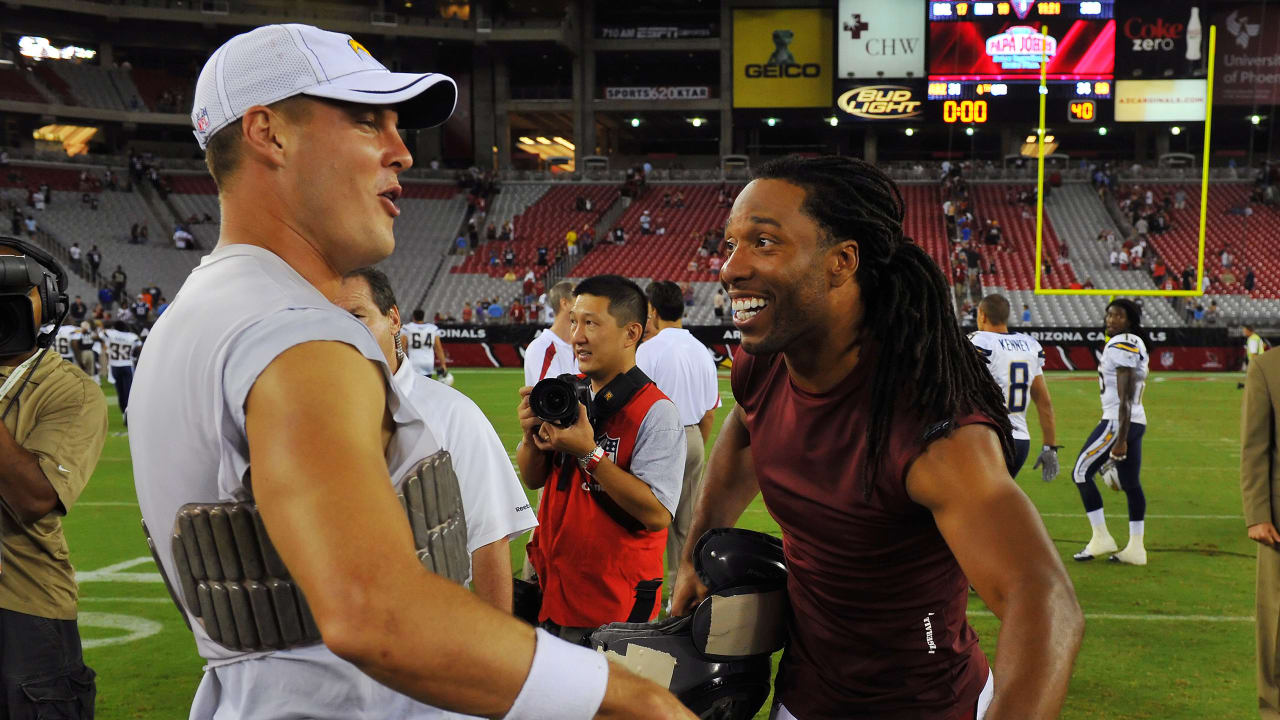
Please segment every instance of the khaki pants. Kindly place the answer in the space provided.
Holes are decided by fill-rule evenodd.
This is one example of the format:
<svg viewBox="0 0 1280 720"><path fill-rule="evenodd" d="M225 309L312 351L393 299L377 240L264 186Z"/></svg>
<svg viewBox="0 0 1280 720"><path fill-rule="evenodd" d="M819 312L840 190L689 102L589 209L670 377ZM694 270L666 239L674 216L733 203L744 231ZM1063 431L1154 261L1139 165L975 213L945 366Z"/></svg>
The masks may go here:
<svg viewBox="0 0 1280 720"><path fill-rule="evenodd" d="M688 535L695 504L700 493L703 471L705 464L705 448L702 436L697 425L689 425L685 429L687 449L682 488L676 514L668 530L668 535L666 547L668 591L672 589L671 585L678 569L684 546L690 539Z"/></svg>
<svg viewBox="0 0 1280 720"><path fill-rule="evenodd" d="M1265 720L1280 720L1280 551L1263 545L1258 546L1256 593L1257 684L1259 714Z"/></svg>

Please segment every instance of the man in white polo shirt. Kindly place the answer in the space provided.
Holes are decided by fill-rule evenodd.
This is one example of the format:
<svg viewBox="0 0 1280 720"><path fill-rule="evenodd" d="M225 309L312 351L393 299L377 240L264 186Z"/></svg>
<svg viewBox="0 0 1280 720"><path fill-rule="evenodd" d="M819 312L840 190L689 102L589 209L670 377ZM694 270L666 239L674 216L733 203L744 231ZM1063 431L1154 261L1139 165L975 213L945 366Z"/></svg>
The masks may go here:
<svg viewBox="0 0 1280 720"><path fill-rule="evenodd" d="M561 280L546 293L548 311L555 314L551 326L538 335L526 348L524 358L525 386L535 385L539 380L564 374L578 374L578 366L574 350L569 341L569 309L573 302L573 282Z"/></svg>
<svg viewBox="0 0 1280 720"><path fill-rule="evenodd" d="M538 523L507 453L493 427L473 400L441 382L419 375L403 345L400 315L392 286L384 273L368 266L347 273L334 303L368 326L385 357L395 383L401 387L426 418L428 428L450 454L462 495L468 534L467 548L472 560L471 580L477 595L506 612L512 612L513 588L509 540L535 527Z"/></svg>
<svg viewBox="0 0 1280 720"><path fill-rule="evenodd" d="M721 405L715 363L706 347L681 325L685 307L681 288L673 282L660 281L651 283L646 290L649 302L648 337L635 352L637 365L677 407L686 435L687 447L683 486L677 511L669 528L666 548L668 580L672 580L678 567L684 545L688 540L688 533L705 463L705 444L711 431L715 409Z"/></svg>
<svg viewBox="0 0 1280 720"><path fill-rule="evenodd" d="M218 189L222 220L218 245L192 273L151 332L134 387L130 443L140 508L162 573L181 587L174 593L207 664L189 716L194 720L229 717L438 718L443 708L491 717L526 718L693 718L669 693L493 608L422 565L408 518L393 487L406 487L433 513L450 501L445 481L420 480L419 465L441 448L419 409L396 383L370 330L326 299L339 291L343 274L390 256L401 188L397 177L413 163L397 127L431 127L447 120L457 99L454 81L437 74L391 73L352 37L292 23L260 27L226 41L207 62L196 85L191 121ZM288 582L257 583L262 567L223 542L232 531L230 503L237 503L251 533L275 548L263 564L283 566ZM195 519L178 511L189 504L217 505ZM249 613L264 620L270 635L241 620ZM200 553L175 551L175 536L189 549L198 538ZM447 495L432 503L424 497L427 485ZM211 582L192 586L196 565ZM253 607L244 605L244 593L256 593Z"/></svg>

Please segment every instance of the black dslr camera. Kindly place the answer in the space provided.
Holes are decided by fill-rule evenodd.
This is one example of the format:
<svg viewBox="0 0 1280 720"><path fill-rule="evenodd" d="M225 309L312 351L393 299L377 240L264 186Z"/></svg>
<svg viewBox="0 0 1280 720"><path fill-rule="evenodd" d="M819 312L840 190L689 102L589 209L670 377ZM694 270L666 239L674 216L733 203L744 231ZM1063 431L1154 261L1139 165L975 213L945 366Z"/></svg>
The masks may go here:
<svg viewBox="0 0 1280 720"><path fill-rule="evenodd" d="M571 427L578 420L578 402L589 408L591 404L590 380L571 374L563 374L554 378L545 378L535 385L529 397L530 406L535 415L542 420L563 428Z"/></svg>
<svg viewBox="0 0 1280 720"><path fill-rule="evenodd" d="M42 302L41 325L56 322L69 306L64 291L67 283L65 273L49 255L29 244L8 236L0 236L0 245L15 249L23 255L0 255L0 357L18 355L35 349L38 338L42 347L52 340L52 332L41 337L34 315L32 302L28 295L32 287L38 288Z"/></svg>

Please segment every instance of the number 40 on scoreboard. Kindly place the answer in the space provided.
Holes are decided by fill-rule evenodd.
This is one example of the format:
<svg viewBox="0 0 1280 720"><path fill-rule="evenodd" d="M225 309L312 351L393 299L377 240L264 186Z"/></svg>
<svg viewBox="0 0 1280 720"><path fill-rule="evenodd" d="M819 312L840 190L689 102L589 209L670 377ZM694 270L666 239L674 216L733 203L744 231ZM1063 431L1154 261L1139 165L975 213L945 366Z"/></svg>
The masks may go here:
<svg viewBox="0 0 1280 720"><path fill-rule="evenodd" d="M1095 121L1097 108L1095 99L1073 99L1068 102L1067 111L1068 121L1079 123L1090 123Z"/></svg>

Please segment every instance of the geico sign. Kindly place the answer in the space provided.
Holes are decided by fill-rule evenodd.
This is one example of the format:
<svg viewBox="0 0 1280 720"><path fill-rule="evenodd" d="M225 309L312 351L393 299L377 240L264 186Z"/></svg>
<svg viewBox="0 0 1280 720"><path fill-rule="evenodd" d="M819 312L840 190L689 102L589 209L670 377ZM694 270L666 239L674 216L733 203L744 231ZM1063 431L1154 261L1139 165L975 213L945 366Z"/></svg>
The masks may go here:
<svg viewBox="0 0 1280 720"><path fill-rule="evenodd" d="M903 86L868 86L852 89L842 94L837 100L837 106L848 114L869 119L903 119L917 116L921 114L922 101L914 101L912 90Z"/></svg>
<svg viewBox="0 0 1280 720"><path fill-rule="evenodd" d="M789 63L776 65L749 64L745 66L745 76L749 78L815 78L821 76L821 66L816 63L807 63L801 64Z"/></svg>
<svg viewBox="0 0 1280 720"><path fill-rule="evenodd" d="M1167 23L1159 17L1153 22L1146 22L1140 17L1134 17L1125 22L1123 28L1125 37L1132 41L1132 51L1138 52L1151 51L1171 51L1175 49L1175 41L1183 37L1185 33L1185 25L1181 23Z"/></svg>

